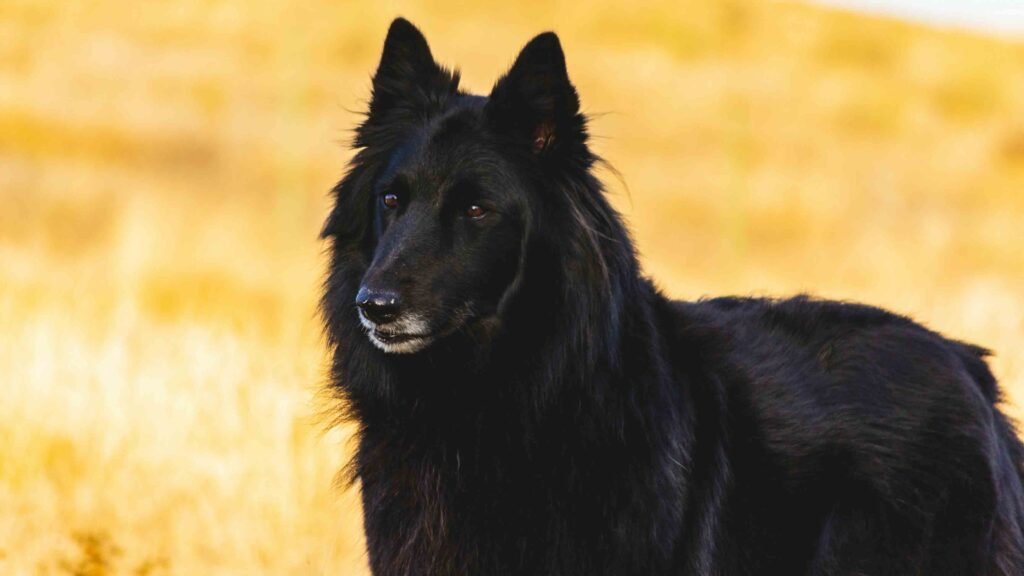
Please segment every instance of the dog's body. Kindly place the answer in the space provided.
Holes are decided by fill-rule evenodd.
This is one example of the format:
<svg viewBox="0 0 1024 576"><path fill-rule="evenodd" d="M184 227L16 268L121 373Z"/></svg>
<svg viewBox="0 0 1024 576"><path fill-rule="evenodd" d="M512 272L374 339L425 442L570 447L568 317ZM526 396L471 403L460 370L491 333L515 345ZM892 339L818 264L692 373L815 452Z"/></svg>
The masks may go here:
<svg viewBox="0 0 1024 576"><path fill-rule="evenodd" d="M420 32L401 19L389 31L367 120L359 129L353 167L336 189L336 205L323 231L332 241L332 261L322 306L334 354L332 376L361 432L352 470L362 487L370 564L376 575L586 575L923 574L1024 575L1024 450L997 405L998 391L981 349L949 340L908 320L875 308L800 298L788 300L720 299L690 303L668 301L641 275L629 236L589 170L595 159L586 146L585 124L555 35L545 33L529 43L487 99L461 93L456 75L436 66Z"/></svg>

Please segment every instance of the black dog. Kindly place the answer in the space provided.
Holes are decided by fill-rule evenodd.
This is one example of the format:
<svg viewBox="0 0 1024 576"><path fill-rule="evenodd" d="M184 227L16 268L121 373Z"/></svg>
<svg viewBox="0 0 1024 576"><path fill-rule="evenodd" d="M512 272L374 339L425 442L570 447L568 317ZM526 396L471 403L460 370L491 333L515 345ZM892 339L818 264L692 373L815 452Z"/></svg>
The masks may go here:
<svg viewBox="0 0 1024 576"><path fill-rule="evenodd" d="M418 29L400 18L390 27L365 123L358 127L352 168L335 189L336 203L322 234L331 239L332 257L322 305L333 354L332 379L360 430L352 477L361 482L370 565L376 575L1024 575L1024 451L1006 417L996 407L998 390L982 349L945 338L911 321L876 308L801 298L780 301L737 298L682 303L665 298L641 274L630 238L592 173L585 122L555 34L533 38L487 98L460 92L458 74L437 65Z"/></svg>

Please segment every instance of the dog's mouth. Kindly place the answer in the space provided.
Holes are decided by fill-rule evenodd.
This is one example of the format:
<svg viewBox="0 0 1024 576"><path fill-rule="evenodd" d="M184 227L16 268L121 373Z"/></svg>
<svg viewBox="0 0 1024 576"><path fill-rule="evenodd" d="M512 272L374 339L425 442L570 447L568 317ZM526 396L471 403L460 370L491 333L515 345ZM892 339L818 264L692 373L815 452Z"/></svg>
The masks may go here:
<svg viewBox="0 0 1024 576"><path fill-rule="evenodd" d="M387 353L413 353L421 350L433 342L436 336L430 332L427 322L417 315L409 315L383 325L375 324L360 312L359 318L369 340L378 348Z"/></svg>
<svg viewBox="0 0 1024 576"><path fill-rule="evenodd" d="M427 347L434 340L434 336L430 334L419 334L395 332L391 332L376 328L368 331L367 336L374 345L386 353L390 353L407 354L417 352Z"/></svg>
<svg viewBox="0 0 1024 576"><path fill-rule="evenodd" d="M430 322L425 316L415 313L409 313L383 324L374 323L360 310L357 315L366 335L373 345L386 353L407 354L418 352L466 327L473 319L470 306L463 306L452 313L449 321L440 326Z"/></svg>
<svg viewBox="0 0 1024 576"><path fill-rule="evenodd" d="M388 332L377 329L373 331L373 336L383 342L389 344L397 344L426 338L430 335L411 334L403 333L396 333Z"/></svg>

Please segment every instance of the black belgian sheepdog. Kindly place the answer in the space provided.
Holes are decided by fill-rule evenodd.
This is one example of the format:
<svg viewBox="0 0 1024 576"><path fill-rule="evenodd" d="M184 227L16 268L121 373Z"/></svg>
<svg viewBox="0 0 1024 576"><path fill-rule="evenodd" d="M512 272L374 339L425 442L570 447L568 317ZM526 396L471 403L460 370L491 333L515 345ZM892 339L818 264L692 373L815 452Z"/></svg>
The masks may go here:
<svg viewBox="0 0 1024 576"><path fill-rule="evenodd" d="M336 202L321 234L330 239L331 263L321 306L333 353L332 382L360 429L351 474L361 484L370 564L375 575L1024 575L1024 450L1007 418L997 408L999 391L980 348L943 337L903 317L876 308L800 297L786 300L727 298L689 302L668 300L641 273L630 237L591 170L597 158L588 150L586 124L556 35L545 32L529 42L486 98L459 90L459 74L436 65L424 37L411 23L398 18L388 31L366 118L355 134L358 153L334 193Z"/></svg>

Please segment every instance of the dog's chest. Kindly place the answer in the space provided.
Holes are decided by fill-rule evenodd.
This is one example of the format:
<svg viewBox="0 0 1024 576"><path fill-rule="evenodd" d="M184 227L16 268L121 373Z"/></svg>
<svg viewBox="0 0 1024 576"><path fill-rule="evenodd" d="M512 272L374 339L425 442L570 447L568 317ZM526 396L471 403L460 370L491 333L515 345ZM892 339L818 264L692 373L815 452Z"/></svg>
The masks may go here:
<svg viewBox="0 0 1024 576"><path fill-rule="evenodd" d="M619 467L611 468L598 454L587 454L587 464L559 449L546 453L503 450L417 452L395 446L371 451L378 458L371 466L361 463L366 533L375 574L505 574L512 575L559 574L567 576L579 574L669 574L673 546L682 520L675 500L659 481L636 468L627 474Z"/></svg>
<svg viewBox="0 0 1024 576"><path fill-rule="evenodd" d="M397 459L384 469L361 472L366 532L376 574L466 574L491 573L498 568L535 563L528 557L538 550L548 531L550 513L540 503L549 501L549 495L536 488L501 476L498 470L490 469L485 473L456 454L454 459L429 460L422 458Z"/></svg>
<svg viewBox="0 0 1024 576"><path fill-rule="evenodd" d="M411 457L408 452L386 451L388 464L361 465L361 473L366 532L375 574L474 574L603 573L614 559L604 556L614 548L618 510L612 509L606 495L593 494L580 487L578 480L552 470L538 470L536 462L525 462L516 457L478 459L470 455L451 453L433 457ZM594 546L604 546L602 554L593 554Z"/></svg>

